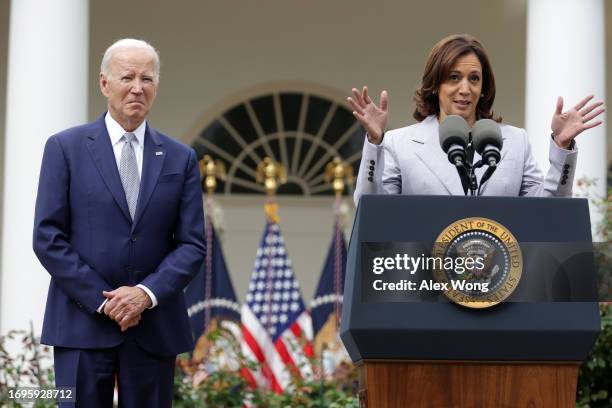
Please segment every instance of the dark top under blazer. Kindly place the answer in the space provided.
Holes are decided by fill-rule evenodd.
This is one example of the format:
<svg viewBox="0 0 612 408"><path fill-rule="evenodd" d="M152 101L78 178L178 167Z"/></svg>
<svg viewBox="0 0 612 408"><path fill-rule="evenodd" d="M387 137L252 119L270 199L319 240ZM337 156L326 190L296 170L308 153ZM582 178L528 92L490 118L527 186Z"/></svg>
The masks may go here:
<svg viewBox="0 0 612 408"><path fill-rule="evenodd" d="M132 222L103 115L94 122L65 130L50 137L45 146L36 203L33 244L36 255L51 276L42 332L42 343L55 346L78 348L105 348L118 345L127 337L132 337L145 350L160 355L174 355L191 349L193 344L183 293L183 289L197 272L204 256L202 195L198 165L195 151L146 125L141 182L135 218ZM133 286L141 283L154 293L159 303L154 309L144 310L140 324L122 333L117 323L96 310L105 299L101 293L123 286Z"/></svg>

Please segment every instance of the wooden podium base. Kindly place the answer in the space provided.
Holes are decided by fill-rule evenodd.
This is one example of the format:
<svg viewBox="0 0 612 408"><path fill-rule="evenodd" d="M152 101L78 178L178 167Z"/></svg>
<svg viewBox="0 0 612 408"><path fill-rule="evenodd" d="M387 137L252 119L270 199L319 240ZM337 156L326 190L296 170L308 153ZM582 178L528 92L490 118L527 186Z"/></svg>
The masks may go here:
<svg viewBox="0 0 612 408"><path fill-rule="evenodd" d="M358 363L359 372L359 392L360 408L398 408L415 407L448 408L452 407L481 408L494 407L498 408L545 407L575 407L577 380L580 363L520 362L412 361L366 360Z"/></svg>

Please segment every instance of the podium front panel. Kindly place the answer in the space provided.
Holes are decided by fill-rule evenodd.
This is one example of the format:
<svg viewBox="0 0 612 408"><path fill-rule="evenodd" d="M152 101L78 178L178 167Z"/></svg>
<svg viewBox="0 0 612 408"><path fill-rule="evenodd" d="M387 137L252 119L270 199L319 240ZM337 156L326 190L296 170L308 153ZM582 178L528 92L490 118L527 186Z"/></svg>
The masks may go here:
<svg viewBox="0 0 612 408"><path fill-rule="evenodd" d="M581 361L585 359L600 331L600 317L595 295L595 279L588 203L585 199L535 198L365 195L360 199L349 247L341 326L341 337L353 361L365 359L421 360L546 361ZM564 264L570 277L562 286L570 294L567 300L545 297L518 301L527 284L520 288L515 297L487 309L471 309L443 299L424 301L374 301L363 294L364 273L370 273L362 263L363 243L433 243L443 229L454 222L471 217L492 219L510 229L518 242L527 247L547 243L551 245L570 243L586 248L581 257ZM528 256L525 260L524 278L525 282L549 279L551 264Z"/></svg>

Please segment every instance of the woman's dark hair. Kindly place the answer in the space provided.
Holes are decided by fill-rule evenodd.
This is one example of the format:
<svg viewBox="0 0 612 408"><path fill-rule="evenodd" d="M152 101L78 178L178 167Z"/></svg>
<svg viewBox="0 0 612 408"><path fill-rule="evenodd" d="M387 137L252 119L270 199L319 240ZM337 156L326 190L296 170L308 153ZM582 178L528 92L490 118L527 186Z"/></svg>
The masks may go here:
<svg viewBox="0 0 612 408"><path fill-rule="evenodd" d="M469 34L459 34L445 37L436 44L432 49L427 60L420 88L416 90L414 98L416 106L413 116L419 122L431 115L439 115L440 107L437 93L441 84L447 79L450 71L460 57L473 53L480 61L483 76L482 89L483 96L479 98L476 110L476 121L485 118L501 122L502 118L494 115L492 108L496 92L494 75L487 54L479 40Z"/></svg>

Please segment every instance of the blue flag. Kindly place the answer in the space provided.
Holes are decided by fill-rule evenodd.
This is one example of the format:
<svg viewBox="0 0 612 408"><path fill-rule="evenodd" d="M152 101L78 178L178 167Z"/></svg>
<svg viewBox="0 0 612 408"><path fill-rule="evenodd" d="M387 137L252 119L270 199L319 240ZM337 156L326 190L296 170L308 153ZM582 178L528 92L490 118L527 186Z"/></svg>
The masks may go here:
<svg viewBox="0 0 612 408"><path fill-rule="evenodd" d="M343 232L341 227L336 222L330 246L327 256L314 298L311 303L311 312L315 337L332 316L335 319L340 317L345 277L347 250Z"/></svg>
<svg viewBox="0 0 612 408"><path fill-rule="evenodd" d="M199 339L209 326L212 320L227 320L240 321L240 309L226 265L221 246L214 229L211 223L207 223L206 231L207 251L205 260L196 276L185 289L185 297L192 330L195 340Z"/></svg>

